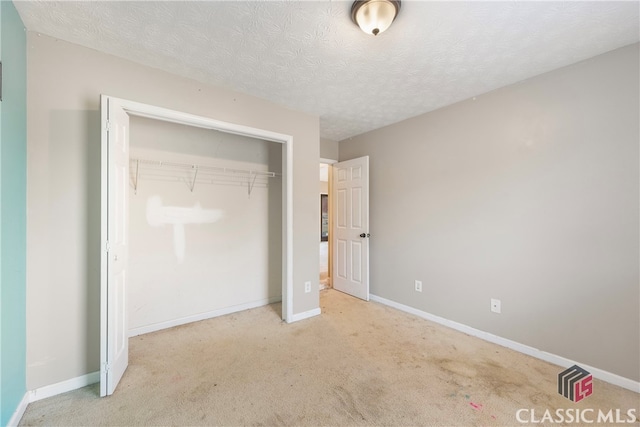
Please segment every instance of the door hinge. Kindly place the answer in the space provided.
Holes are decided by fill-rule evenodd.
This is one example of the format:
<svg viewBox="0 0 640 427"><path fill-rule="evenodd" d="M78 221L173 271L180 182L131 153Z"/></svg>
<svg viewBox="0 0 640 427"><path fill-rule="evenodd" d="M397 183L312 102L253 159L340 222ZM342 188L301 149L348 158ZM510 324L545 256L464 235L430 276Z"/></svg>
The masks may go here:
<svg viewBox="0 0 640 427"><path fill-rule="evenodd" d="M105 129L108 133L111 129L111 124L109 120L106 120L105 127Z"/></svg>
<svg viewBox="0 0 640 427"><path fill-rule="evenodd" d="M107 363L103 364L103 372L107 373L108 372L111 370L111 365Z"/></svg>
<svg viewBox="0 0 640 427"><path fill-rule="evenodd" d="M108 252L110 251L110 243L108 240L105 245L105 251Z"/></svg>

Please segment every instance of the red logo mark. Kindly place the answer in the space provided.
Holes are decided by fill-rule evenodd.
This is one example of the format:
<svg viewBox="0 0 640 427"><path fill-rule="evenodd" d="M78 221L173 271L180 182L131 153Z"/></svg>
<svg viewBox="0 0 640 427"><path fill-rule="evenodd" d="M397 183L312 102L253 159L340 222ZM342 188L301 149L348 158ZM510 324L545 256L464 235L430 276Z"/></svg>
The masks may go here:
<svg viewBox="0 0 640 427"><path fill-rule="evenodd" d="M575 383L575 387L574 392L575 402L578 402L583 399L589 396L593 393L593 385L592 381L593 379L592 374L586 377Z"/></svg>

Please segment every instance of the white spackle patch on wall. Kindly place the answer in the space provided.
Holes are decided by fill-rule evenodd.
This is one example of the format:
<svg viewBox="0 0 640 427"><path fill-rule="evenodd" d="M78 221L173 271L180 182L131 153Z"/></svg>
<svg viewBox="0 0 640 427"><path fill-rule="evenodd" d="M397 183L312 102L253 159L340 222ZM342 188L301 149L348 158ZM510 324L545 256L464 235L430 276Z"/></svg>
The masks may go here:
<svg viewBox="0 0 640 427"><path fill-rule="evenodd" d="M198 201L192 208L186 207L163 206L161 196L152 196L147 200L146 215L149 226L157 227L169 224L173 225L174 239L174 252L180 264L184 261L186 245L184 226L188 224L201 224L214 223L223 217L224 213L221 209L203 209Z"/></svg>

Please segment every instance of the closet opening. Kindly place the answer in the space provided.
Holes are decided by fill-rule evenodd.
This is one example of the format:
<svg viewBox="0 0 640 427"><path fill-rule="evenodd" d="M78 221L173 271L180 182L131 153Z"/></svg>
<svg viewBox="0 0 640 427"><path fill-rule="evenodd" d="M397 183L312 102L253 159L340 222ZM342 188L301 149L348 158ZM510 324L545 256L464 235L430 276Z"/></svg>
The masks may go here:
<svg viewBox="0 0 640 427"><path fill-rule="evenodd" d="M130 118L129 191L129 226L128 319L129 337L281 301L282 297L282 143L135 116Z"/></svg>
<svg viewBox="0 0 640 427"><path fill-rule="evenodd" d="M105 396L114 392L128 365L128 337L133 335L237 311L282 299L282 319L292 323L293 237L293 153L291 136L103 95L101 99L101 182L100 395ZM132 273L144 282L133 298L134 310L143 313L131 329L128 317L132 308L129 299ZM146 309L150 298L165 298L162 309ZM132 245L131 224L139 228ZM269 188L270 180L275 181L274 191L263 193ZM134 144L130 144L132 121ZM133 270L129 259L134 258Z"/></svg>

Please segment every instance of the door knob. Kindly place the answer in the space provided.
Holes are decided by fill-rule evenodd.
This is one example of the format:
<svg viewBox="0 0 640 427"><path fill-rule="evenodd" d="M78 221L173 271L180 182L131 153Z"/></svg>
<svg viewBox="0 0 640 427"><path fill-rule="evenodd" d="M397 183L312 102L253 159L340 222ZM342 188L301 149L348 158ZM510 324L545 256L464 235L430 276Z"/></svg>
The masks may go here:
<svg viewBox="0 0 640 427"><path fill-rule="evenodd" d="M370 234L368 233L364 234L366 233L362 233L358 236L362 238L363 238L367 237L366 238L370 237Z"/></svg>

